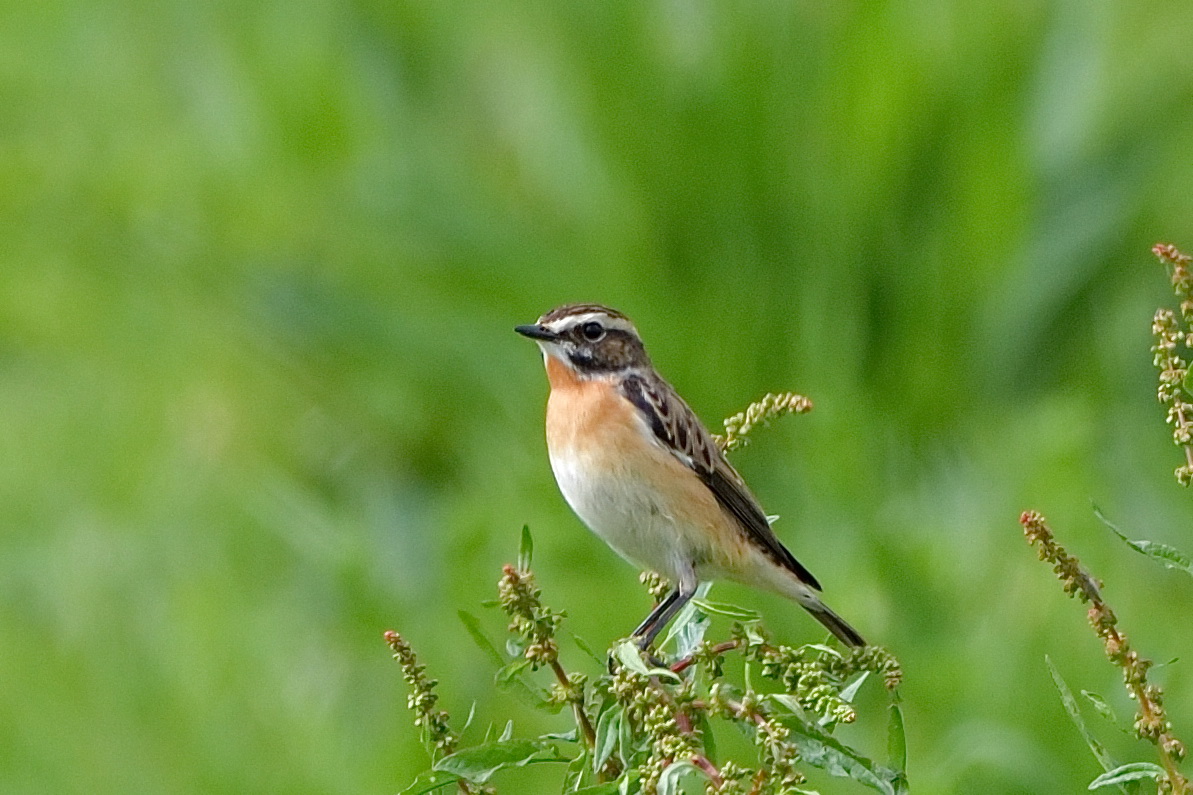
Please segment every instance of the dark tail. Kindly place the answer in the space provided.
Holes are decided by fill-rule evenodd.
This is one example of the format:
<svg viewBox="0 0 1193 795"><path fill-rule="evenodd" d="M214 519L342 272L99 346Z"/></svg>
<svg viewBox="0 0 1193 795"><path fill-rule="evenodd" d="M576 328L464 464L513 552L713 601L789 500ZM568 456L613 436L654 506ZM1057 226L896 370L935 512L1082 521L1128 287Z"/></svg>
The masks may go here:
<svg viewBox="0 0 1193 795"><path fill-rule="evenodd" d="M801 604L836 637L845 644L852 647L861 647L867 645L865 641L856 630L822 602L818 598L814 604L807 604L801 600Z"/></svg>

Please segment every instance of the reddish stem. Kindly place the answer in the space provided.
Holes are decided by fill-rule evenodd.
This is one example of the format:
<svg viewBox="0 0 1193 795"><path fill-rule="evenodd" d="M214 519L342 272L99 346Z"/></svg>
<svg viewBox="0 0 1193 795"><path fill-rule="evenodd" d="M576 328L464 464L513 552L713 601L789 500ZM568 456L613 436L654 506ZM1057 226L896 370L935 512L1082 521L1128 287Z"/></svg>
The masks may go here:
<svg viewBox="0 0 1193 795"><path fill-rule="evenodd" d="M702 770L709 778L712 784L717 787L722 787L724 784L724 780L717 769L707 757L700 755L694 755L691 760L694 765Z"/></svg>
<svg viewBox="0 0 1193 795"><path fill-rule="evenodd" d="M679 673L685 670L695 662L695 655L691 655L672 664L670 670L674 673ZM723 642L713 647L710 651L715 655L719 655L734 649L740 645L737 640Z"/></svg>

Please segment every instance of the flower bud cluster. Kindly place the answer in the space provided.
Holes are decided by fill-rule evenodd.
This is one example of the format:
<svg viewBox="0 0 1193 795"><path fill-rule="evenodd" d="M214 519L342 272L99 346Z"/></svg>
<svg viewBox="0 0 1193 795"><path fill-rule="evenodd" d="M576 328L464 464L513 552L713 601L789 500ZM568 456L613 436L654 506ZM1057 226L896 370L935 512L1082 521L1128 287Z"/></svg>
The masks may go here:
<svg viewBox="0 0 1193 795"><path fill-rule="evenodd" d="M1077 597L1082 602L1101 604L1100 583L1084 570L1077 559L1069 555L1063 547L1056 542L1043 516L1035 511L1026 511L1021 514L1020 521L1029 544L1033 546L1038 545L1039 559L1052 564L1054 572L1062 583L1066 594Z"/></svg>
<svg viewBox="0 0 1193 795"><path fill-rule="evenodd" d="M1155 744L1166 757L1178 761L1186 756L1186 746L1172 734L1172 726L1164 710L1162 688L1148 682L1147 673L1152 663L1132 649L1128 637L1119 629L1117 616L1101 596L1099 585L1055 539L1043 516L1036 511L1025 511L1019 519L1030 544L1039 544L1039 559L1053 564L1053 568L1068 594L1091 604L1088 613L1089 623L1102 642L1108 659L1121 669L1128 695L1140 705L1133 727L1138 736Z"/></svg>
<svg viewBox="0 0 1193 795"><path fill-rule="evenodd" d="M432 751L432 755L447 756L455 751L459 740L449 727L449 716L447 712L435 709L438 697L433 691L438 681L425 675L425 666L419 664L412 648L406 640L395 631L387 631L384 636L401 668L404 679L410 688L406 706L414 713L414 724L421 730L424 741Z"/></svg>
<svg viewBox="0 0 1193 795"><path fill-rule="evenodd" d="M498 584L498 600L503 610L510 617L509 631L519 636L525 643L524 657L531 662L533 669L551 665L558 660L558 646L554 636L563 620L564 615L544 606L540 599L541 592L534 584L533 573L520 571L510 564L503 567L503 575Z"/></svg>
<svg viewBox="0 0 1193 795"><path fill-rule="evenodd" d="M754 793L760 793L766 775L764 771L755 772L732 761L728 760L721 764L719 769L720 783L709 780L705 791L706 795L750 795Z"/></svg>
<svg viewBox="0 0 1193 795"><path fill-rule="evenodd" d="M760 400L752 403L743 411L724 420L725 435L714 437L714 441L723 452L728 452L745 445L748 441L748 434L759 424L766 424L773 418L793 413L800 414L809 412L812 408L812 401L805 397L791 392L769 393Z"/></svg>
<svg viewBox="0 0 1193 795"><path fill-rule="evenodd" d="M701 756L699 732L692 729L690 715L694 694L692 680L686 680L672 688L665 688L651 678L621 667L613 673L610 684L610 692L623 707L636 735L645 737L647 742L647 757L639 767L642 791L646 795L655 794L661 776L668 766L678 761L689 760Z"/></svg>
<svg viewBox="0 0 1193 795"><path fill-rule="evenodd" d="M1180 303L1180 309L1186 327L1193 326L1193 277L1189 268L1192 258L1178 250L1173 244L1157 244L1152 249L1153 253L1166 265L1171 268L1171 281L1174 292Z"/></svg>
<svg viewBox="0 0 1193 795"><path fill-rule="evenodd" d="M670 581L662 575L653 571L642 571L639 576L639 580L646 588L656 603L661 602L668 594L672 589Z"/></svg>
<svg viewBox="0 0 1193 795"><path fill-rule="evenodd" d="M856 710L840 697L844 682L838 675L837 667L828 663L830 657L840 660L840 656L808 647L771 646L764 649L759 658L762 665L761 672L764 677L780 682L787 693L793 696L804 709L837 723L853 723L856 719Z"/></svg>
<svg viewBox="0 0 1193 795"><path fill-rule="evenodd" d="M1152 250L1162 262L1171 269L1171 282L1179 303L1180 321L1172 310L1165 308L1158 309L1154 317L1152 329L1155 341L1152 347L1154 365L1159 372L1157 394L1158 399L1166 408L1166 422L1171 426L1174 443L1184 449L1185 463L1175 469L1174 474L1179 483L1186 486L1193 484L1193 406L1189 399L1188 386L1189 365L1180 353L1193 347L1193 277L1189 271L1190 258L1171 245L1157 244Z"/></svg>
<svg viewBox="0 0 1193 795"><path fill-rule="evenodd" d="M754 740L759 749L762 764L752 792L767 793L786 793L803 784L806 779L796 766L800 760L798 749L790 740L790 730L769 716L760 697L752 692L738 693L730 686L718 682L710 688L709 707L710 715L721 715L738 722L754 724Z"/></svg>
<svg viewBox="0 0 1193 795"><path fill-rule="evenodd" d="M568 674L559 661L559 648L555 637L565 617L565 613L554 611L542 604L540 590L535 586L533 574L529 571L507 564L498 583L498 603L510 620L508 631L517 636L517 641L510 645L521 650L532 671L544 667L552 671L556 680L545 699L547 706L560 707L570 704L584 743L591 749L595 739L594 728L585 711L585 688L587 677L579 673Z"/></svg>
<svg viewBox="0 0 1193 795"><path fill-rule="evenodd" d="M874 674L882 677L884 686L888 690L894 690L902 683L903 671L897 659L887 649L877 646L868 646L861 648L853 649L843 662L847 665L851 673L859 671L869 671Z"/></svg>
<svg viewBox="0 0 1193 795"><path fill-rule="evenodd" d="M561 707L571 704L583 704L584 689L589 679L585 674L578 672L573 672L567 675L566 682L557 682L553 684L546 699L548 704Z"/></svg>
<svg viewBox="0 0 1193 795"><path fill-rule="evenodd" d="M891 653L880 647L865 647L842 654L828 647L816 645L793 647L771 644L753 628L735 627L734 638L739 642L744 658L760 663L762 676L782 684L786 693L794 697L803 709L836 723L853 723L857 716L854 707L840 696L846 683L857 674L866 671L882 677L887 690L896 688L902 680L902 669Z"/></svg>

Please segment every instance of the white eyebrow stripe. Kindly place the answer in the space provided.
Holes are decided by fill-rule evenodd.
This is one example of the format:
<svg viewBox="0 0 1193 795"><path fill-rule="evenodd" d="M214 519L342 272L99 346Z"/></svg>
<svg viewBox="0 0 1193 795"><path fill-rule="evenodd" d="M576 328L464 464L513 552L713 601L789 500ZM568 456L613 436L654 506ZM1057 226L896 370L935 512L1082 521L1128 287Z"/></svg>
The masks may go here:
<svg viewBox="0 0 1193 795"><path fill-rule="evenodd" d="M547 324L545 327L558 333L568 328L572 328L593 321L601 323L605 328L622 330L637 335L637 331L631 322L622 318L614 317L602 312L589 312L578 315L570 315Z"/></svg>

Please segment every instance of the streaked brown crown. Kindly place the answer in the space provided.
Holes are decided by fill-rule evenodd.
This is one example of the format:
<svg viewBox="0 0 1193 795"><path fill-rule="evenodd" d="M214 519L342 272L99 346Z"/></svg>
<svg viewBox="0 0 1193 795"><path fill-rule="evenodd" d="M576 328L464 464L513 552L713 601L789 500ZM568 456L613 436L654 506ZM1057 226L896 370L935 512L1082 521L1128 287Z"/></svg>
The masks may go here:
<svg viewBox="0 0 1193 795"><path fill-rule="evenodd" d="M613 319L622 320L629 324L629 318L622 312L603 305L592 303L577 303L563 305L553 309L539 318L538 323L545 326L553 325L557 321L586 314L599 313Z"/></svg>

